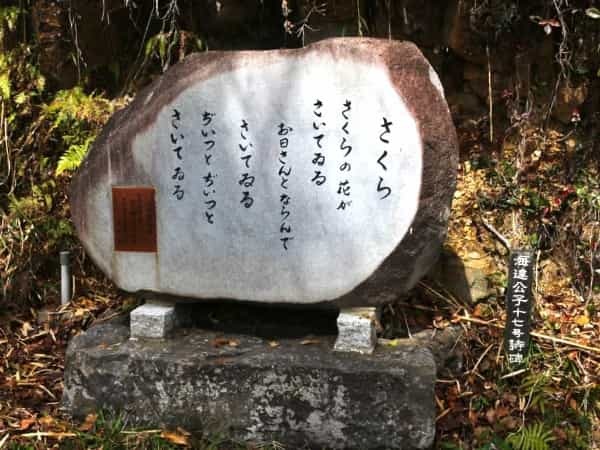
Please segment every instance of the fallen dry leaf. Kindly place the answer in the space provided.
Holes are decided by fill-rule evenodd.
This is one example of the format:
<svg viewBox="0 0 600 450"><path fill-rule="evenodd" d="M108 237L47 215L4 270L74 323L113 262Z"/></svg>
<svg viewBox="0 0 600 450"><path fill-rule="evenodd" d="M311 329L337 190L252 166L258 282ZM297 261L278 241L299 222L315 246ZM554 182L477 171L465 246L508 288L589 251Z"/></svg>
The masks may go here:
<svg viewBox="0 0 600 450"><path fill-rule="evenodd" d="M220 337L218 338L214 338L211 343L213 347L223 347L227 345L229 345L230 340L226 338Z"/></svg>
<svg viewBox="0 0 600 450"><path fill-rule="evenodd" d="M52 425L55 423L55 419L53 417L49 416L44 416L39 419L39 423L44 426L48 426L47 427Z"/></svg>
<svg viewBox="0 0 600 450"><path fill-rule="evenodd" d="M81 426L79 428L80 431L90 431L93 427L96 422L97 418L97 414L91 413L86 416L85 420Z"/></svg>
<svg viewBox="0 0 600 450"><path fill-rule="evenodd" d="M34 416L32 417L26 418L21 420L20 423L19 430L24 431L30 428L32 424L34 424L36 420L36 417Z"/></svg>
<svg viewBox="0 0 600 450"><path fill-rule="evenodd" d="M516 418L511 416L507 416L499 420L499 423L502 428L508 430L515 430L519 427L520 421Z"/></svg>
<svg viewBox="0 0 600 450"><path fill-rule="evenodd" d="M174 444L179 445L189 446L190 445L188 437L182 433L177 431L172 432L170 431L164 431L160 434L162 438Z"/></svg>
<svg viewBox="0 0 600 450"><path fill-rule="evenodd" d="M573 398L572 397L569 401L569 405L573 410L577 410L577 401Z"/></svg>
<svg viewBox="0 0 600 450"><path fill-rule="evenodd" d="M33 330L33 326L27 321L26 321L22 323L21 330L21 334L23 337L27 337L30 331Z"/></svg>
<svg viewBox="0 0 600 450"><path fill-rule="evenodd" d="M399 339L391 339L385 341L385 345L392 347L396 347L398 346L400 342Z"/></svg>
<svg viewBox="0 0 600 450"><path fill-rule="evenodd" d="M580 315L582 316L578 316L575 320L575 323L580 326L584 326L588 324L589 324L590 321L588 316L584 315Z"/></svg>
<svg viewBox="0 0 600 450"><path fill-rule="evenodd" d="M509 415L510 413L509 409L508 408L503 406L500 406L495 409L496 418L503 418Z"/></svg>
<svg viewBox="0 0 600 450"><path fill-rule="evenodd" d="M494 424L496 419L496 412L494 408L490 408L486 413L485 415L486 419L490 424Z"/></svg>

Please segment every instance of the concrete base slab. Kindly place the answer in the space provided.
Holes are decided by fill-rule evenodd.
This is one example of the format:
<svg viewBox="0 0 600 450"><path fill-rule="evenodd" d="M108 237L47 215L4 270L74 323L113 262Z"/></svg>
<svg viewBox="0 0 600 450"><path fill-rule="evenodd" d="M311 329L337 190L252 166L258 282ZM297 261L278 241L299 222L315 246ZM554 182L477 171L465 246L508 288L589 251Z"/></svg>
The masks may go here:
<svg viewBox="0 0 600 450"><path fill-rule="evenodd" d="M176 329L169 340L129 340L129 325L126 318L99 324L71 340L67 351L63 403L67 411L76 418L83 418L89 413L103 409L125 412L131 425L158 427L182 427L190 431L219 432L230 438L258 443L276 441L289 448L314 447L318 448L405 449L425 449L431 447L435 433L434 387L436 376L434 356L427 346L413 340L397 346L379 346L371 355L333 352L335 336L267 338L196 328Z"/></svg>

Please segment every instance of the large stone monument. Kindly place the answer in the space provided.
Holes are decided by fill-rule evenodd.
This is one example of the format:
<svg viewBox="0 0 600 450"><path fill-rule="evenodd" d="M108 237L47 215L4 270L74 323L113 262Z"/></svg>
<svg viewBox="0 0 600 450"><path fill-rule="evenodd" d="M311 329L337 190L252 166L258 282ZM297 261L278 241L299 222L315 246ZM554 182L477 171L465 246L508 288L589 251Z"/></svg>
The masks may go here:
<svg viewBox="0 0 600 450"><path fill-rule="evenodd" d="M449 352L432 349L418 341L404 342L398 347L380 347L372 354L332 353L333 337L325 334L317 339L300 337L314 332L308 327L297 336L284 338L279 334L296 325L285 322L311 313L316 328L316 317L326 317L328 310L303 311L301 308L276 320L281 328L264 336L224 327L213 331L186 323L202 298L216 301L217 306L247 308L234 302L250 302L269 309L269 304L327 304L352 312L339 315L337 349L372 353L377 312L366 308L384 304L411 289L435 262L445 237L458 160L455 132L438 76L413 44L372 39L331 39L297 50L264 51L264 52L208 52L187 57L138 95L128 107L113 115L72 182L71 205L75 228L89 256L120 287L155 301L131 313L131 323L120 322L99 326L74 339L68 350L65 376L65 407L77 417L99 408L125 409L135 423L214 430L217 425L232 437L260 441L275 439L291 445L359 448L426 448L432 444L435 429L434 381L436 376L435 355ZM142 339L164 335L177 323L183 326L166 341Z"/></svg>
<svg viewBox="0 0 600 450"><path fill-rule="evenodd" d="M71 184L72 217L80 239L91 258L118 286L127 291L148 291L188 298L219 298L251 301L301 304L334 301L342 307L380 304L413 287L435 262L444 239L457 168L457 146L455 132L438 77L414 44L371 39L330 39L302 49L259 52L209 52L195 55L176 65L109 121Z"/></svg>

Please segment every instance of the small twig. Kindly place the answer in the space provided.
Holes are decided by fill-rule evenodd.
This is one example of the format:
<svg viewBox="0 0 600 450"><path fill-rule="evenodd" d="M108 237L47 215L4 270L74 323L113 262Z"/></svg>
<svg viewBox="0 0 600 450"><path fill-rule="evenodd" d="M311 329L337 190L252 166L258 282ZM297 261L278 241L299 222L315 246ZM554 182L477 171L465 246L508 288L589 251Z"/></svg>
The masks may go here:
<svg viewBox="0 0 600 450"><path fill-rule="evenodd" d="M556 139L557 144L558 143L561 143L565 141L575 132L575 128L573 128L566 134L560 138Z"/></svg>
<svg viewBox="0 0 600 450"><path fill-rule="evenodd" d="M513 377L521 374L527 371L529 369L520 369L515 371L514 371L500 377L500 379L505 379Z"/></svg>
<svg viewBox="0 0 600 450"><path fill-rule="evenodd" d="M512 251L512 247L508 239L505 237L499 232L489 223L481 216L481 219L483 224L485 228L489 231L503 244L506 249L510 252Z"/></svg>
<svg viewBox="0 0 600 450"><path fill-rule="evenodd" d="M148 430L134 431L126 430L119 432L122 434L131 435L135 435L156 434L161 433L164 431L161 429L150 429L152 430Z"/></svg>
<svg viewBox="0 0 600 450"><path fill-rule="evenodd" d="M590 353L595 353L600 354L600 348L588 346L586 345L577 343L577 342L562 338L559 338L532 331L530 335L539 339L546 340L556 343L558 343L577 348L578 349ZM490 326L501 329L505 328L504 324L491 321L486 321L479 319L463 316L457 316L458 320L470 322L482 325Z"/></svg>
<svg viewBox="0 0 600 450"><path fill-rule="evenodd" d="M49 332L47 331L43 331L30 336L19 339L23 342L25 342L37 339L38 338L49 334Z"/></svg>
<svg viewBox="0 0 600 450"><path fill-rule="evenodd" d="M498 364L499 364L500 359L502 352L504 346L502 341L498 347L498 349L495 361L497 365Z"/></svg>
<svg viewBox="0 0 600 450"><path fill-rule="evenodd" d="M390 0L386 0L386 7L388 23L387 22L388 30L387 29L388 36L388 40L392 41L392 29L391 6L391 2Z"/></svg>
<svg viewBox="0 0 600 450"><path fill-rule="evenodd" d="M553 95L545 118L544 128L545 130L548 126L552 112L557 100L558 92L561 80L561 76L559 75L555 84L555 86L553 91Z"/></svg>
<svg viewBox="0 0 600 450"><path fill-rule="evenodd" d="M362 37L363 36L362 25L362 20L361 13L360 8L361 10L360 4L360 0L357 0L356 4L357 8L357 30L358 36Z"/></svg>
<svg viewBox="0 0 600 450"><path fill-rule="evenodd" d="M123 315L123 311L117 311L105 317L100 317L93 319L91 325L95 325L96 324L105 322L110 320L121 315Z"/></svg>
<svg viewBox="0 0 600 450"><path fill-rule="evenodd" d="M73 10L72 1L69 1L68 8L68 19L70 28L71 36L75 50L74 58L74 62L77 70L78 81L81 81L81 64L86 65L81 48L79 43L77 18Z"/></svg>
<svg viewBox="0 0 600 450"><path fill-rule="evenodd" d="M474 374L476 370L483 359L487 354L493 347L496 344L490 344L482 354L479 358L475 365L473 367L469 372L469 373Z"/></svg>
<svg viewBox="0 0 600 450"><path fill-rule="evenodd" d="M10 433L8 433L1 439L0 440L0 449L4 448L4 444L5 445L7 441L10 436Z"/></svg>
<svg viewBox="0 0 600 450"><path fill-rule="evenodd" d="M598 243L594 244L594 234L595 236L594 230L596 226L595 222L592 226L592 232L590 235L590 255L589 262L590 278L590 282L588 292L587 299L585 303L586 309L593 298L594 288L594 281L595 275L594 260Z"/></svg>
<svg viewBox="0 0 600 450"><path fill-rule="evenodd" d="M302 40L302 47L306 46L305 45L305 40L306 30L313 31L318 31L318 30L310 26L309 23L311 16L315 13L324 16L326 13L326 3L318 4L314 1L310 9L303 19L299 21L296 25L297 29L296 33L297 37Z"/></svg>
<svg viewBox="0 0 600 450"><path fill-rule="evenodd" d="M35 438L48 437L52 438L61 439L67 437L76 437L77 435L76 433L64 432L43 432L37 431L37 432L21 434L19 437L24 438Z"/></svg>
<svg viewBox="0 0 600 450"><path fill-rule="evenodd" d="M407 330L408 337L412 340L413 336L409 327L409 326L406 315L403 309L404 308L400 308L405 324L405 326Z"/></svg>
<svg viewBox="0 0 600 450"><path fill-rule="evenodd" d="M537 305L539 296L541 295L540 291L539 278L539 265L541 254L541 250L536 251L536 258L535 265L533 270L535 287L534 294L535 295L534 299L535 303L534 306Z"/></svg>
<svg viewBox="0 0 600 450"><path fill-rule="evenodd" d="M444 296L443 294L437 291L427 284L422 281L421 280L418 284L442 300L457 308L460 308L465 307L458 300L451 295Z"/></svg>
<svg viewBox="0 0 600 450"><path fill-rule="evenodd" d="M41 389L48 394L51 398L55 400L57 399L55 395L47 388L42 384L38 382L37 387Z"/></svg>
<svg viewBox="0 0 600 450"><path fill-rule="evenodd" d="M493 127L493 97L492 76L491 63L490 56L489 45L486 45L486 49L488 72L488 90L489 112L489 125L490 139L490 143L493 143L494 138Z"/></svg>
<svg viewBox="0 0 600 450"><path fill-rule="evenodd" d="M436 417L436 422L438 421L449 413L450 413L452 409L450 408L448 408L445 410Z"/></svg>
<svg viewBox="0 0 600 450"><path fill-rule="evenodd" d="M3 99L1 103L0 123L0 127L4 133L3 134L2 139L6 151L7 171L6 177L0 182L0 186L6 183L10 179L11 169L10 151L8 141L7 121L5 118L5 103Z"/></svg>
<svg viewBox="0 0 600 450"><path fill-rule="evenodd" d="M568 39L568 32L567 25L564 19L564 15L561 6L563 6L563 0L553 0L554 7L555 7L560 24L561 36L558 53L556 57L561 69L562 78L569 81L568 77L571 66L571 55L572 53L569 48Z"/></svg>
<svg viewBox="0 0 600 450"><path fill-rule="evenodd" d="M434 308L421 305L412 304L398 301L399 302L393 302L398 305L403 306L414 309L435 312L440 310L438 308Z"/></svg>

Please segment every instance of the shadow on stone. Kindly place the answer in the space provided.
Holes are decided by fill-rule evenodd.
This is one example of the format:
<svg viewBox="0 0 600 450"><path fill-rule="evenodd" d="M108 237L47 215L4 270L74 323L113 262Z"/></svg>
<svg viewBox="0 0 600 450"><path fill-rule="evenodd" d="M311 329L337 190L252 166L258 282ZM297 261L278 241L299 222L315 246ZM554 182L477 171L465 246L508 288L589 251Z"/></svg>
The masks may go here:
<svg viewBox="0 0 600 450"><path fill-rule="evenodd" d="M473 304L486 299L496 294L495 290L490 282L488 273L489 271L490 263L487 258L481 257L477 254L463 259L450 249L444 249L441 254L437 263L428 273L427 278L449 293L456 299L465 304Z"/></svg>
<svg viewBox="0 0 600 450"><path fill-rule="evenodd" d="M336 308L292 308L285 306L220 301L216 302L178 303L176 307L176 312L180 326L187 328L199 328L216 332L240 334L269 339L292 338L301 338L307 336L333 336L337 334L336 320L338 312Z"/></svg>

